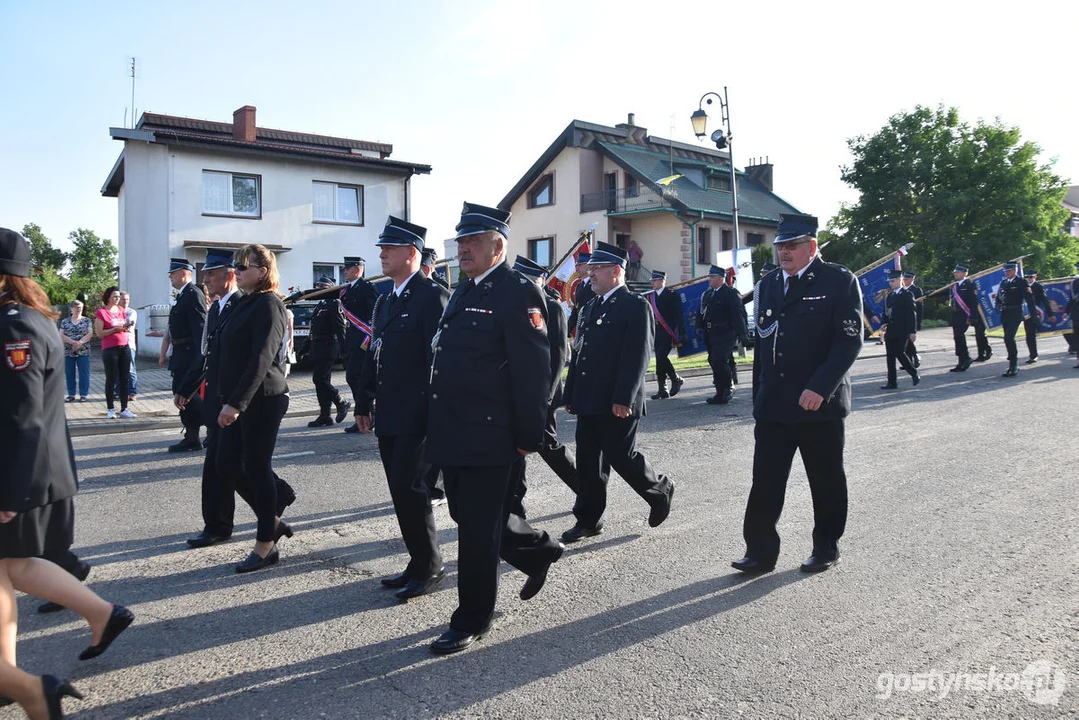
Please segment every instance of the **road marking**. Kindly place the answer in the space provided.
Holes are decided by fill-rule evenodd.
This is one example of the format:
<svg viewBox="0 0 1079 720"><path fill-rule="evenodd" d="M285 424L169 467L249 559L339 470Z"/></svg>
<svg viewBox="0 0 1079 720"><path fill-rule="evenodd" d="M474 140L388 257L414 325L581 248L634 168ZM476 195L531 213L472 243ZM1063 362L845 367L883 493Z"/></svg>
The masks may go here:
<svg viewBox="0 0 1079 720"><path fill-rule="evenodd" d="M300 452L290 453L273 456L272 460L279 460L303 456L311 455L315 454L315 451L302 451Z"/></svg>

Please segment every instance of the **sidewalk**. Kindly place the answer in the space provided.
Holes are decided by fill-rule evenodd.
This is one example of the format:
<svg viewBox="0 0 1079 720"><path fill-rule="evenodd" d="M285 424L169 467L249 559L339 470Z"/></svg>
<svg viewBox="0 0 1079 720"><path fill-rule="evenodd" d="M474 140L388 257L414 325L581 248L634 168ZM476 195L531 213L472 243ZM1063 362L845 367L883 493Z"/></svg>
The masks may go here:
<svg viewBox="0 0 1079 720"><path fill-rule="evenodd" d="M139 431L180 426L178 412L172 402L171 376L167 369L160 368L150 360L140 358L138 364L138 379L139 393L129 409L139 416L135 419L107 420L104 396L104 373L98 353L91 360L91 380L90 399L85 403L66 403L65 408L69 427L73 436ZM290 392L290 403L287 417L318 416L318 405L309 368L291 372L288 381ZM952 329L945 327L926 330L919 334L918 343L919 353L953 352ZM859 360L885 358L884 347L871 340L863 345ZM336 386L346 398L351 396L342 370L335 370L333 378ZM683 376L692 377L710 375L710 369L705 367L683 371ZM739 372L751 373L751 365L739 365ZM647 381L654 382L654 374L648 374ZM1001 345L997 339L994 344Z"/></svg>

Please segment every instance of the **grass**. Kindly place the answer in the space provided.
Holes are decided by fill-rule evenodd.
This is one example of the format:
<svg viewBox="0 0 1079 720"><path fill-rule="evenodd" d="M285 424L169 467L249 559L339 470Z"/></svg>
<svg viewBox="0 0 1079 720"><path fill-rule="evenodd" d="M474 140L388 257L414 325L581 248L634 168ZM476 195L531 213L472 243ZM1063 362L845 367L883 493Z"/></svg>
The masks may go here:
<svg viewBox="0 0 1079 720"><path fill-rule="evenodd" d="M684 370L709 367L708 363L707 354L704 352L683 358L675 358L672 351L671 361L676 370ZM741 365L752 364L753 360L752 353L748 351L746 357L741 357L735 355L736 364ZM650 361L648 372L655 372L655 359Z"/></svg>

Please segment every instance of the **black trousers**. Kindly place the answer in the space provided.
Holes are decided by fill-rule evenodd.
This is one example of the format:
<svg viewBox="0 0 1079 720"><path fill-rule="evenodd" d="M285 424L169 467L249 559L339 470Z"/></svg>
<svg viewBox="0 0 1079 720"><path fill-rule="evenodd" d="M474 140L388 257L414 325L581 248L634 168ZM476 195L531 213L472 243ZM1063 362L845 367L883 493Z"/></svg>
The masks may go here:
<svg viewBox="0 0 1079 720"><path fill-rule="evenodd" d="M130 367L131 358L129 349L126 345L107 348L102 350L102 357L105 374L105 388L106 404L108 409L114 409L115 394L114 389L118 386L120 391L119 396L122 410L127 408L129 393Z"/></svg>
<svg viewBox="0 0 1079 720"><path fill-rule="evenodd" d="M973 325L975 332L976 346L979 357L988 357L992 352L986 334L985 326L980 317L974 315L969 326L965 314L958 317L954 316L951 321L956 355L961 361L970 358L966 337L967 328Z"/></svg>
<svg viewBox="0 0 1079 720"><path fill-rule="evenodd" d="M737 340L734 331L709 331L708 354L708 361L712 370L713 384L718 394L729 391L733 386L732 356Z"/></svg>
<svg viewBox="0 0 1079 720"><path fill-rule="evenodd" d="M1064 333L1063 336L1068 346L1069 352L1075 351L1079 345L1079 341L1076 340L1076 335L1073 331L1068 333ZM1076 322L1073 318L1073 324Z"/></svg>
<svg viewBox="0 0 1079 720"><path fill-rule="evenodd" d="M233 424L220 430L217 451L217 471L223 478L232 478L237 492L257 515L256 539L260 542L273 542L278 512L277 478L270 466L279 428L289 404L289 395L266 396L256 393L248 407Z"/></svg>
<svg viewBox="0 0 1079 720"><path fill-rule="evenodd" d="M838 541L844 533L847 515L848 496L843 461L845 430L844 419L820 422L792 423L756 422L752 485L745 514L743 530L748 556L764 564L773 563L779 555L780 541L776 528L784 503L786 486L795 451L800 451L809 482L814 511L813 554L824 557L835 557L838 551Z"/></svg>
<svg viewBox="0 0 1079 720"><path fill-rule="evenodd" d="M400 530L410 559L405 571L417 579L428 579L442 568L442 559L439 550L435 525L423 474L424 436L412 435L378 436L378 446Z"/></svg>
<svg viewBox="0 0 1079 720"><path fill-rule="evenodd" d="M566 485L576 494L578 486L578 474L575 459L568 449L558 439L555 415L556 407L552 404L548 410L547 422L543 444L537 453ZM515 463L511 507L511 512L524 518L526 514L523 504L523 499L527 492L526 463L523 456L519 462Z"/></svg>
<svg viewBox="0 0 1079 720"><path fill-rule="evenodd" d="M1016 340L1016 335L1018 328L1023 321L1023 312L1022 308L1006 308L1001 311L1002 324L1004 335L1004 342L1007 353L1007 358L1009 363L1016 363L1018 358L1018 352Z"/></svg>
<svg viewBox="0 0 1079 720"><path fill-rule="evenodd" d="M524 519L509 512L509 503L514 489L511 482L513 463L503 465L446 467L442 468L451 517L458 523L458 605L451 618L450 627L470 634L487 630L493 616L498 587L500 558L526 574L535 574L551 562L558 549L558 543L552 540L546 532L535 530Z"/></svg>
<svg viewBox="0 0 1079 720"><path fill-rule="evenodd" d="M904 352L907 356L913 365L918 355L916 344L908 339L907 343L906 343Z"/></svg>
<svg viewBox="0 0 1079 720"><path fill-rule="evenodd" d="M907 353L908 337L901 337L893 339L887 335L885 339L887 371L887 383L892 384L897 384L897 371L896 364L897 360L904 370L913 377L917 374L911 358Z"/></svg>
<svg viewBox="0 0 1079 720"><path fill-rule="evenodd" d="M576 430L578 480L577 497L573 510L578 526L596 528L602 523L607 501L607 485L612 467L650 506L666 502L673 486L666 476L658 475L642 454L636 451L635 442L639 421L639 417L619 418L611 415L579 415Z"/></svg>
<svg viewBox="0 0 1079 720"><path fill-rule="evenodd" d="M1037 318L1032 315L1031 318L1026 319L1022 322L1025 330L1025 338L1030 359L1038 356L1037 339L1037 334L1040 324Z"/></svg>
<svg viewBox="0 0 1079 720"><path fill-rule="evenodd" d="M346 372L346 381L352 393L354 405L358 405L358 400L362 389L360 384L363 365L366 357L366 351L361 349L354 349L348 355L345 366Z"/></svg>
<svg viewBox="0 0 1079 720"><path fill-rule="evenodd" d="M668 378L672 384L678 377L669 356L673 346L672 339L666 331L660 327L656 332L654 340L654 347L656 362L656 379L660 390L666 390Z"/></svg>
<svg viewBox="0 0 1079 720"><path fill-rule="evenodd" d="M342 401L338 391L332 384L333 359L313 361L312 377L320 410L321 416L329 416L331 405L339 405Z"/></svg>

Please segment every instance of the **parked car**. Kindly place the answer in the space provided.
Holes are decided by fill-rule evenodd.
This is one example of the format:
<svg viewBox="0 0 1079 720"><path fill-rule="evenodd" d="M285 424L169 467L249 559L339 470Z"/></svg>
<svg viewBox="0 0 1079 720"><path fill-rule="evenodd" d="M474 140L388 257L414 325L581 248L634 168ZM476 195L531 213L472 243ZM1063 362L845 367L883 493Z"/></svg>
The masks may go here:
<svg viewBox="0 0 1079 720"><path fill-rule="evenodd" d="M311 320L314 310L318 303L317 301L298 301L287 305L294 315L293 328L294 345L297 365L303 365L310 350L310 330Z"/></svg>

